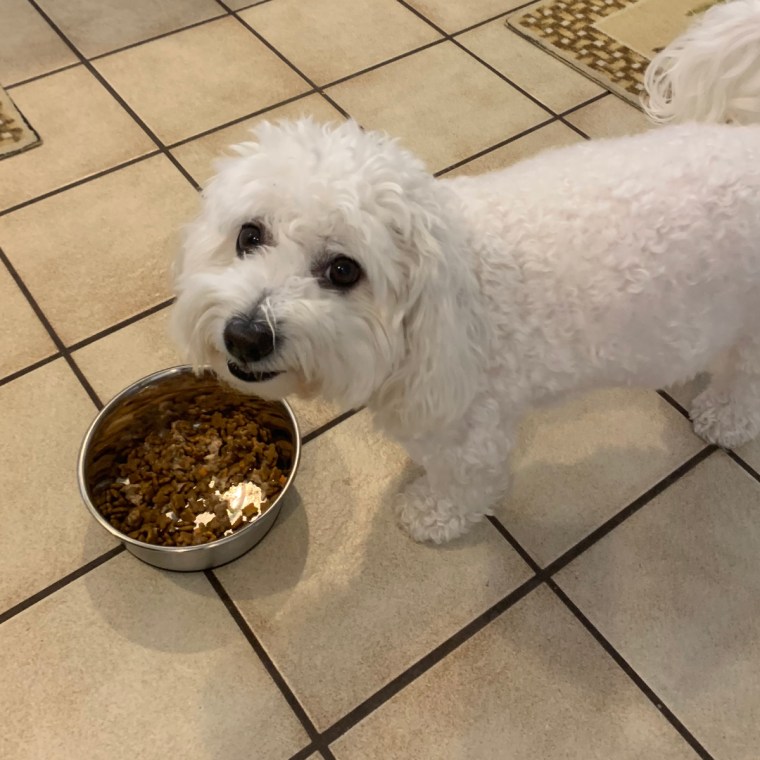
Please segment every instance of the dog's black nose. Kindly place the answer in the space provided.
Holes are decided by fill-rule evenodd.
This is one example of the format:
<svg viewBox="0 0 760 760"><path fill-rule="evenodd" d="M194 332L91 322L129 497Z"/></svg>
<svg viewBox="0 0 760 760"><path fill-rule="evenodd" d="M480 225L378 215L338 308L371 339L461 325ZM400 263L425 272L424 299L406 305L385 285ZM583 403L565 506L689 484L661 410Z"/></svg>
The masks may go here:
<svg viewBox="0 0 760 760"><path fill-rule="evenodd" d="M274 334L267 323L244 317L233 317L226 324L223 335L225 345L229 353L238 361L244 364L250 362L259 362L274 351Z"/></svg>

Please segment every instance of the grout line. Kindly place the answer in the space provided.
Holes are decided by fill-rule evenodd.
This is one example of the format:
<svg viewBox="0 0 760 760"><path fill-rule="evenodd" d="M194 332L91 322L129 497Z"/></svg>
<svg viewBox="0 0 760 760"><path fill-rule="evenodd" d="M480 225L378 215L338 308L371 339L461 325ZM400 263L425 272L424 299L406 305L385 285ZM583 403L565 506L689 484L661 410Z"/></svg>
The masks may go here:
<svg viewBox="0 0 760 760"><path fill-rule="evenodd" d="M452 35L439 26L434 22L429 19L419 10L404 0L397 0L397 2L425 23L432 27L436 31L446 39L451 39Z"/></svg>
<svg viewBox="0 0 760 760"><path fill-rule="evenodd" d="M70 354L50 322L3 250L0 247L0 259L23 294L32 309L48 333L59 353L64 359L98 410L103 409L103 404L99 397Z"/></svg>
<svg viewBox="0 0 760 760"><path fill-rule="evenodd" d="M112 55L136 48L148 43L174 35L227 17L230 12L225 12L218 15L144 39L89 57L88 62L97 61ZM75 67L83 65L82 60L77 61L46 72L32 76L9 85L4 86L6 91L26 85Z"/></svg>
<svg viewBox="0 0 760 760"><path fill-rule="evenodd" d="M352 119L348 111L347 111L336 101L321 88L318 90L318 94L331 106L342 115L344 119Z"/></svg>
<svg viewBox="0 0 760 760"><path fill-rule="evenodd" d="M99 340L168 308L173 304L174 299L170 298L122 320L67 347L68 351L73 353Z"/></svg>
<svg viewBox="0 0 760 760"><path fill-rule="evenodd" d="M540 575L543 571L541 567L528 551L516 540L512 534L497 517L490 515L487 518L491 525L495 528L536 575Z"/></svg>
<svg viewBox="0 0 760 760"><path fill-rule="evenodd" d="M308 76L292 62L279 50L251 25L239 15L237 11L233 11L221 0L215 0L221 7L225 9L245 28L252 34L295 73L315 92L322 96L325 101L334 108L345 118L350 118L348 112L344 109L325 92L323 87L319 85Z"/></svg>
<svg viewBox="0 0 760 760"><path fill-rule="evenodd" d="M733 450L721 448L720 449L749 475L760 483L760 473ZM656 392L678 412L688 420L691 420L691 416L688 410L666 391L661 390Z"/></svg>
<svg viewBox="0 0 760 760"><path fill-rule="evenodd" d="M561 115L558 116L558 121L576 133L581 137L586 140L591 140L591 137L581 129L575 125L571 122L567 120Z"/></svg>
<svg viewBox="0 0 760 760"><path fill-rule="evenodd" d="M66 347L68 353L73 353L97 341L159 312L171 306L174 299L168 299L121 321ZM62 357L60 351L33 363L0 379L0 387L57 359Z"/></svg>
<svg viewBox="0 0 760 760"><path fill-rule="evenodd" d="M715 446L706 446L651 488L590 533L568 550L550 563L541 571L547 576L551 577L564 568L589 548L607 535L615 528L627 520L718 450Z"/></svg>
<svg viewBox="0 0 760 760"><path fill-rule="evenodd" d="M158 137L147 125L108 81L65 34L43 9L39 5L37 0L27 0L32 6L58 35L61 39L78 58L89 72L121 106L125 110L157 147L197 191L201 189L194 179L172 154Z"/></svg>
<svg viewBox="0 0 760 760"><path fill-rule="evenodd" d="M247 5L240 8L236 8L234 12L238 13L251 8L271 2L271 0L257 0Z"/></svg>
<svg viewBox="0 0 760 760"><path fill-rule="evenodd" d="M445 37L442 37L382 61L359 70L351 74L346 75L322 85L323 89L331 88L376 70L382 68L387 65L394 63L431 48L439 45L447 41Z"/></svg>
<svg viewBox="0 0 760 760"><path fill-rule="evenodd" d="M167 146L169 150L173 150L186 144L236 125L245 121L262 115L268 112L292 103L318 93L315 89L311 89L282 101L236 118L188 137L180 140Z"/></svg>
<svg viewBox="0 0 760 760"><path fill-rule="evenodd" d="M223 8L245 28L252 34L275 55L293 71L299 76L313 89L321 93L321 88L294 64L259 32L252 27L249 23L239 16L238 12L231 9L221 0L214 1Z"/></svg>
<svg viewBox="0 0 760 760"><path fill-rule="evenodd" d="M591 545L585 538L568 552L542 570L529 553L496 518L490 517L490 521L521 557L537 574L578 620L596 640L608 654L681 736L703 760L713 760L711 756L692 734L644 680L565 593L552 576ZM673 473L679 474L665 485L661 486L662 482L644 495L650 497L644 501L644 496L635 501L602 527L609 526L607 530L594 532L595 543L650 501L659 493L674 483L700 462L716 450L707 446L695 457ZM579 552L576 547L582 547Z"/></svg>
<svg viewBox="0 0 760 760"><path fill-rule="evenodd" d="M447 41L442 38L393 57L322 85L315 86L310 89L286 99L205 130L182 139L166 146L169 150L173 150L195 140L202 138L250 119L255 118L271 111L316 94L326 97L323 91L378 69L419 52ZM341 106L326 96L327 101L346 118L351 118ZM268 3L272 0L264 0Z"/></svg>
<svg viewBox="0 0 760 760"><path fill-rule="evenodd" d="M319 86L315 86L310 89L286 99L205 130L182 139L166 146L169 150L173 150L195 140L202 138L245 121L259 116L313 95L322 95L339 112L346 118L351 118L341 106L325 95L323 91L402 59L446 41L442 38L373 65ZM264 0L269 3L272 0Z"/></svg>
<svg viewBox="0 0 760 760"><path fill-rule="evenodd" d="M677 411L688 420L691 420L688 410L670 394L666 391L658 389L657 394Z"/></svg>
<svg viewBox="0 0 760 760"><path fill-rule="evenodd" d="M611 93L606 92L595 96L554 117L534 125L519 133L480 151L445 168L435 172L435 176L439 177L466 164L490 153L543 128L555 123L561 123L573 130L585 139L591 139L582 131L563 119L566 115L592 104Z"/></svg>
<svg viewBox="0 0 760 760"><path fill-rule="evenodd" d="M126 549L122 543L85 564L76 570L61 578L0 614L0 624L7 621L66 586L122 553Z"/></svg>
<svg viewBox="0 0 760 760"><path fill-rule="evenodd" d="M157 150L152 150L146 153L74 181L64 185L55 189L21 202L15 205L4 209L0 209L0 217L7 215L39 202L107 175L154 157L161 155L161 151Z"/></svg>
<svg viewBox="0 0 760 760"><path fill-rule="evenodd" d="M558 113L526 90L497 69L457 40L450 38L450 41L460 49L465 52L490 71L519 92L525 97L554 117L559 117ZM396 0L400 3L404 0Z"/></svg>
<svg viewBox="0 0 760 760"><path fill-rule="evenodd" d="M605 91L564 111L560 115L563 119L579 110L595 103L608 97L612 94L610 91Z"/></svg>
<svg viewBox="0 0 760 760"><path fill-rule="evenodd" d="M4 89L8 92L12 90L35 82L61 72L80 66L81 62L77 61L43 73L32 76L9 85L4 85Z"/></svg>
<svg viewBox="0 0 760 760"><path fill-rule="evenodd" d="M98 411L102 410L104 405L99 396L75 361L67 351L62 352L64 358L95 406Z"/></svg>
<svg viewBox="0 0 760 760"><path fill-rule="evenodd" d="M325 760L335 760L335 757L328 745L320 746L319 742L312 742L289 758L289 760L305 760L318 757L322 757ZM271 0L266 0L264 1L268 2Z"/></svg>
<svg viewBox="0 0 760 760"><path fill-rule="evenodd" d="M467 164L522 138L527 136L543 128L559 121L559 117L553 117L530 127L517 134L503 140L468 157L435 172L434 176L439 177L447 173Z"/></svg>
<svg viewBox="0 0 760 760"><path fill-rule="evenodd" d="M144 39L92 56L87 59L92 62L136 48L151 42L166 38L182 32L196 28L225 18L229 15L229 11L212 17L205 19Z"/></svg>
<svg viewBox="0 0 760 760"><path fill-rule="evenodd" d="M760 473L756 470L739 455L732 450L723 450L725 454L748 474L757 481L760 482Z"/></svg>
<svg viewBox="0 0 760 760"><path fill-rule="evenodd" d="M173 150L186 144L277 109L319 93L319 88L314 88L284 100L226 122L167 145L168 150ZM406 52L320 86L322 90L326 90L405 58L445 42L446 38L442 38ZM555 118L527 130L509 139L516 139L540 126L544 126L558 119L563 120L567 116L610 95L610 91L605 91L564 111ZM500 147L505 143L500 143L463 160L466 162L478 157L483 153ZM566 125L572 129L576 129L571 124ZM338 105L337 110L343 111Z"/></svg>
<svg viewBox="0 0 760 760"><path fill-rule="evenodd" d="M319 734L316 728L297 698L258 639L240 611L212 570L205 570L204 574L218 596L259 658L262 664L303 726L312 743L319 739Z"/></svg>
<svg viewBox="0 0 760 760"><path fill-rule="evenodd" d="M635 514L718 450L716 446L705 446L704 448L666 476L643 494L634 500L543 568L511 533L497 517L489 515L488 520L541 580L550 579L616 528Z"/></svg>
<svg viewBox="0 0 760 760"><path fill-rule="evenodd" d="M304 747L289 758L289 760L306 760L312 757L316 750L316 744L313 742L311 742Z"/></svg>
<svg viewBox="0 0 760 760"><path fill-rule="evenodd" d="M493 22L499 19L505 19L511 15L531 5L535 4L536 0L529 0L512 8L490 17L484 20L476 22L456 32L451 33L452 37L458 36Z"/></svg>
<svg viewBox="0 0 760 760"><path fill-rule="evenodd" d="M328 432L361 411L361 407L360 409L352 410L343 413L311 431L302 437L301 441L303 445L307 444L317 438Z"/></svg>
<svg viewBox="0 0 760 760"><path fill-rule="evenodd" d="M561 118L559 114L522 87L518 85L508 77L463 44L451 34L448 33L407 2L406 0L395 0L401 5L430 26L447 40L466 53L483 66L519 92L539 107L556 118Z"/></svg>
<svg viewBox="0 0 760 760"><path fill-rule="evenodd" d="M489 515L488 520L541 580L549 580L586 551L635 514L686 475L719 449L714 446L705 445L705 447L662 479L652 487L630 503L543 568L519 542L497 517Z"/></svg>
<svg viewBox="0 0 760 760"><path fill-rule="evenodd" d="M61 353L57 352L33 363L4 377L0 378L0 387L13 381L31 372L44 366L61 357Z"/></svg>
<svg viewBox="0 0 760 760"><path fill-rule="evenodd" d="M702 760L715 760L712 756L659 697L647 683L599 630L554 581L550 579L546 584L592 636L618 666L649 700L670 724L690 746Z"/></svg>
<svg viewBox="0 0 760 760"><path fill-rule="evenodd" d="M522 599L530 592L539 586L542 582L537 576L533 576L436 647L336 722L322 733L322 740L329 745L446 657Z"/></svg>
<svg viewBox="0 0 760 760"><path fill-rule="evenodd" d="M546 112L585 139L590 140L589 136L579 128L564 119L564 114L556 111L507 76L476 53L464 45L456 36L463 33L466 29L454 34L448 33L412 6L405 0L397 0L397 2L430 26L445 38L509 85ZM508 11L506 15L530 4L530 2Z"/></svg>

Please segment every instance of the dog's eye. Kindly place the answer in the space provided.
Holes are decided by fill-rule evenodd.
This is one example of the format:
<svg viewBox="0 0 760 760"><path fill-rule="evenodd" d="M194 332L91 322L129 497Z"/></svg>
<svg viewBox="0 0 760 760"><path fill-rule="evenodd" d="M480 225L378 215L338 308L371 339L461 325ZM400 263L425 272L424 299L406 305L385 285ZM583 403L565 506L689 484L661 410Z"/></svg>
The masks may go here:
<svg viewBox="0 0 760 760"><path fill-rule="evenodd" d="M355 261L345 256L338 256L328 266L325 272L326 279L335 287L341 289L347 289L353 287L359 280L362 274L362 270L359 264Z"/></svg>
<svg viewBox="0 0 760 760"><path fill-rule="evenodd" d="M263 231L260 225L253 223L246 223L241 228L236 241L236 248L238 256L242 256L263 245Z"/></svg>

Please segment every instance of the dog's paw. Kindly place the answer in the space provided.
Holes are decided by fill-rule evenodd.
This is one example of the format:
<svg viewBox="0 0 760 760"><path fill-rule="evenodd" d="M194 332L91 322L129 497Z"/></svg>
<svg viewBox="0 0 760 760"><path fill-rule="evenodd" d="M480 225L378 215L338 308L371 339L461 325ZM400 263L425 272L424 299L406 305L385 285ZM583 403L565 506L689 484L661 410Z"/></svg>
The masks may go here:
<svg viewBox="0 0 760 760"><path fill-rule="evenodd" d="M749 413L731 399L708 388L694 400L690 411L694 432L706 442L728 449L734 449L754 439L760 432L760 420L757 415Z"/></svg>
<svg viewBox="0 0 760 760"><path fill-rule="evenodd" d="M446 543L465 534L474 522L479 521L484 516L483 512L475 513L465 511L447 499L435 497L430 491L423 477L408 486L400 496L396 512L398 524L416 542L432 542L438 544Z"/></svg>

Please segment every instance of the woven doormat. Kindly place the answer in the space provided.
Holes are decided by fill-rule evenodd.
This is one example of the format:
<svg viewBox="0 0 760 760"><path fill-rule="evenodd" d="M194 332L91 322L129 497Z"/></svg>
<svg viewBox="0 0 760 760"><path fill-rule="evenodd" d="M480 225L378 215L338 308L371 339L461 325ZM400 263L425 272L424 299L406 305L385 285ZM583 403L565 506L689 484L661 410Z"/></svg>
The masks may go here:
<svg viewBox="0 0 760 760"><path fill-rule="evenodd" d="M643 86L643 75L654 54L682 33L697 16L722 0L543 0L509 17L506 22L512 29L598 83L639 107Z"/></svg>
<svg viewBox="0 0 760 760"><path fill-rule="evenodd" d="M4 90L0 87L0 159L8 157L14 154L31 148L41 143L40 138L25 120Z"/></svg>

